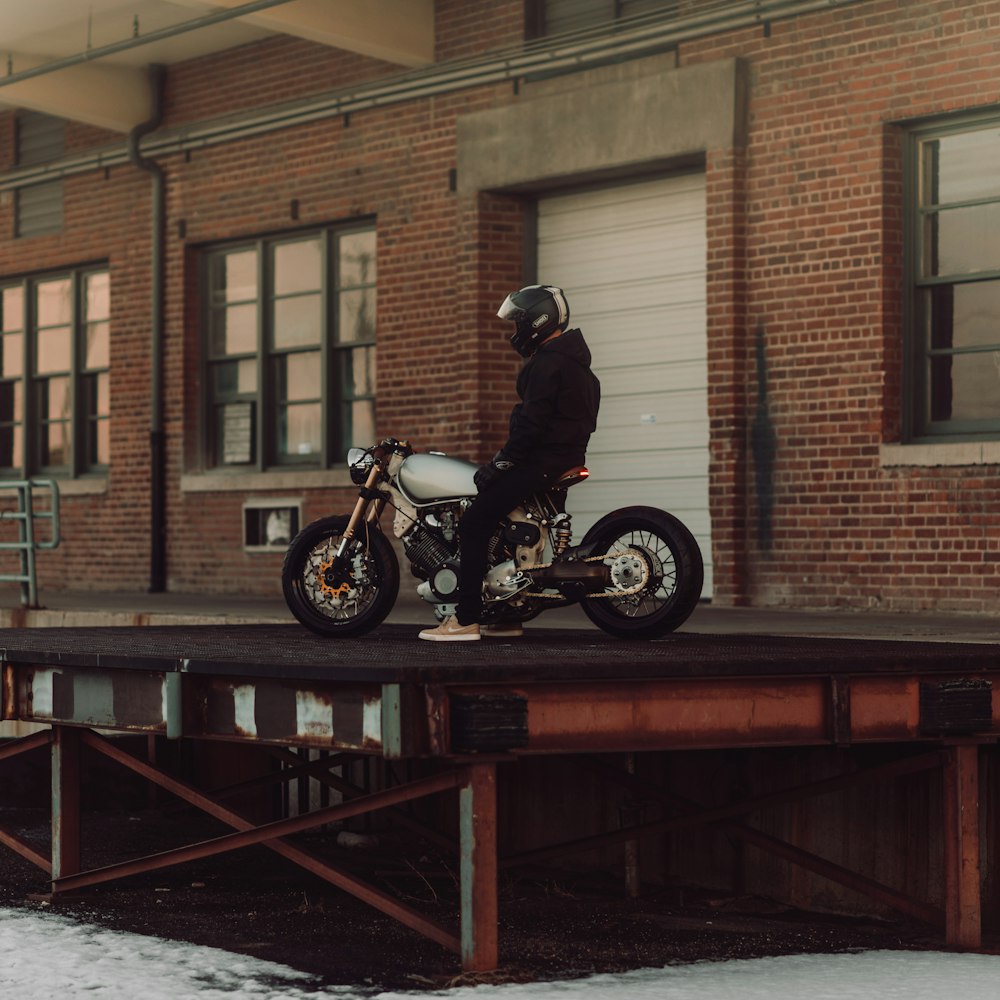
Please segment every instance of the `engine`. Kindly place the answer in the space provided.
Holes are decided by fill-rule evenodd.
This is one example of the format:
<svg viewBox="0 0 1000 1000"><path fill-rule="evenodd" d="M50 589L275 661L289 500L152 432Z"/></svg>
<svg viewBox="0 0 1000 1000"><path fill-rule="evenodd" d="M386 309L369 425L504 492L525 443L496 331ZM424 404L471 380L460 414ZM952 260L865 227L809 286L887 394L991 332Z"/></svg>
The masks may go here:
<svg viewBox="0 0 1000 1000"><path fill-rule="evenodd" d="M453 506L444 505L423 512L421 517L402 537L403 547L414 574L425 581L418 589L420 596L431 602L451 603L455 600L458 584L458 545L457 524L459 513Z"/></svg>
<svg viewBox="0 0 1000 1000"><path fill-rule="evenodd" d="M423 580L416 590L423 600L436 604L452 604L457 601L459 580L459 556L458 523L463 508L457 503L443 503L417 510L411 506L397 505L397 531L414 575ZM487 562L491 569L486 579L487 593L497 600L508 600L529 586L530 578L519 569L540 561L548 533L538 527L537 518L527 514L521 507L511 513L509 522L497 528L488 545Z"/></svg>

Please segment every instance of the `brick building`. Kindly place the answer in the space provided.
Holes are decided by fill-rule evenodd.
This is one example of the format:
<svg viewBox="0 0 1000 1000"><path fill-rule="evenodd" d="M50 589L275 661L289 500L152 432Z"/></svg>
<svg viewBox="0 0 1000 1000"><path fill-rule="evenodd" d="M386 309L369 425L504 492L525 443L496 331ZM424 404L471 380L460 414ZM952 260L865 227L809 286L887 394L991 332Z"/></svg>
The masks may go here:
<svg viewBox="0 0 1000 1000"><path fill-rule="evenodd" d="M528 0L297 0L296 4L217 2L211 15L162 0L93 3L89 26L71 4L0 16L9 72L0 87L0 475L55 477L62 496L63 545L40 560L41 588L156 589L276 594L284 537L299 524L352 503L343 452L382 433L408 437L418 447L484 458L502 441L518 361L494 312L507 291L537 279L562 285L592 348L606 394L591 454L592 481L574 492L578 529L609 508L639 501L672 509L696 531L710 568L707 593L722 604L982 611L998 608L1000 475L1000 4L954 0Z"/></svg>

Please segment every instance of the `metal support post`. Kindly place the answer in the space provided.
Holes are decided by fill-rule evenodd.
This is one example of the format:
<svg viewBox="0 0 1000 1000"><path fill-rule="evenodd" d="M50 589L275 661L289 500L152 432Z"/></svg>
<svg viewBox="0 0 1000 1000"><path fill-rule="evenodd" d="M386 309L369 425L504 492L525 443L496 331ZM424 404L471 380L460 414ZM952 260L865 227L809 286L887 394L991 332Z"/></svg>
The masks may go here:
<svg viewBox="0 0 1000 1000"><path fill-rule="evenodd" d="M640 866L639 857L640 843L638 839L626 840L624 845L625 873L625 884L627 897L635 900L640 894ZM622 826L629 827L638 825L641 820L641 808L632 800L621 808ZM636 753L627 753L626 758L626 773L634 778L636 772Z"/></svg>
<svg viewBox="0 0 1000 1000"><path fill-rule="evenodd" d="M80 760L81 746L80 731L71 727L57 726L53 728L51 781L52 803L52 868L53 892L58 891L54 880L79 872L81 863L80 796Z"/></svg>
<svg viewBox="0 0 1000 1000"><path fill-rule="evenodd" d="M944 767L944 838L945 864L945 938L948 946L959 950L973 950L981 947L981 893L979 807L979 746L975 743L951 745Z"/></svg>
<svg viewBox="0 0 1000 1000"><path fill-rule="evenodd" d="M496 792L496 765L491 763L474 763L467 767L468 780L460 789L461 922L461 949L464 971L489 971L495 969L498 963L497 813Z"/></svg>

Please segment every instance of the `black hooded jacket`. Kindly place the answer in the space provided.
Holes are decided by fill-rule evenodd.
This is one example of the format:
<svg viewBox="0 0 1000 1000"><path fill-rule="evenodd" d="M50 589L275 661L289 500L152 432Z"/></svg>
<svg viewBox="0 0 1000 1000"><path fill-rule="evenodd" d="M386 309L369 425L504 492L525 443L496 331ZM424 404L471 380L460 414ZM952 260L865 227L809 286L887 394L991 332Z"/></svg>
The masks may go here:
<svg viewBox="0 0 1000 1000"><path fill-rule="evenodd" d="M585 462L586 449L591 434L595 430L600 400L600 382L590 369L591 353L579 329L572 329L544 343L524 365L517 379L516 389L521 402L514 407L510 419L508 440L502 449L504 456L516 464L525 464L560 473Z"/></svg>

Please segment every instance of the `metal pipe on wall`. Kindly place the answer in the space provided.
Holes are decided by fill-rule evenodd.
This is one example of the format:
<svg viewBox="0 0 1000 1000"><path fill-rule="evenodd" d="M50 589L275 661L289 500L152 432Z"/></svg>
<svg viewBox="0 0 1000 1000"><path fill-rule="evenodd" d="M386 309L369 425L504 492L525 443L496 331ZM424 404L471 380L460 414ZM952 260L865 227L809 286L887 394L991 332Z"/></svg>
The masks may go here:
<svg viewBox="0 0 1000 1000"><path fill-rule="evenodd" d="M150 565L149 593L157 593L165 591L166 535L165 475L166 467L163 410L164 276L165 189L166 185L164 170L156 161L142 155L139 146L142 137L156 130L163 121L163 97L166 72L164 66L152 65L149 69L152 93L152 117L131 130L128 137L129 161L151 176L150 333Z"/></svg>
<svg viewBox="0 0 1000 1000"><path fill-rule="evenodd" d="M345 91L314 96L223 119L192 123L165 132L153 142L153 152L160 155L191 151L377 107L382 108L410 100L443 95L467 88L516 80L529 76L578 71L605 64L609 58L638 58L666 50L681 43L725 31L765 25L773 21L850 6L861 0L760 0L722 5L707 15L693 15L676 21L644 20L627 31L590 31L527 44L505 54L494 53L484 58L439 64L397 77L364 83ZM106 169L127 161L121 147L106 147L56 161L5 172L0 177L0 193L97 169Z"/></svg>

